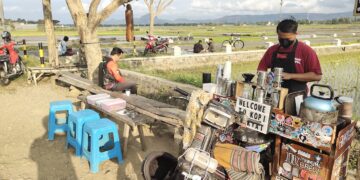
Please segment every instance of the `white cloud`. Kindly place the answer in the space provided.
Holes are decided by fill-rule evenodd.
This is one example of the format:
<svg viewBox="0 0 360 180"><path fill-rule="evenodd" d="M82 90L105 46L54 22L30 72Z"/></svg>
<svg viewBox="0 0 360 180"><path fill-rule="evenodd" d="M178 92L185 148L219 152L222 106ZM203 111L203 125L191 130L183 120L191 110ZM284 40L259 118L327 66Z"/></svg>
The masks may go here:
<svg viewBox="0 0 360 180"><path fill-rule="evenodd" d="M280 9L280 0L175 0L160 16L160 18L173 19L181 18L196 19L200 19L219 18L226 15L249 14L265 14L278 13ZM350 12L353 10L354 0L284 0L283 12L288 13L325 13ZM4 0L5 18L20 18L37 19L42 18L42 10L41 1L29 0ZM65 0L52 0L52 6L54 15L54 19L58 19L66 23L71 23L71 19ZM148 14L148 10L143 0L133 0L131 3L135 17L139 17ZM109 18L116 19L121 19L124 15L125 8L122 6ZM102 0L98 10L102 9L113 0ZM88 10L91 0L82 0L86 12Z"/></svg>
<svg viewBox="0 0 360 180"><path fill-rule="evenodd" d="M19 6L7 6L5 9L5 11L12 12L17 11L21 9Z"/></svg>
<svg viewBox="0 0 360 180"><path fill-rule="evenodd" d="M262 14L275 13L279 12L280 8L280 0L265 0L261 1L257 0L224 0L220 1L216 0L192 0L190 7L193 11L200 12L214 12L228 14L232 14L231 11L242 12L248 13L249 12ZM340 12L351 11L353 4L353 0L326 0L326 2L322 0L284 0L283 7L283 12L313 12L311 13L328 11L335 12ZM331 3L331 8L326 6Z"/></svg>

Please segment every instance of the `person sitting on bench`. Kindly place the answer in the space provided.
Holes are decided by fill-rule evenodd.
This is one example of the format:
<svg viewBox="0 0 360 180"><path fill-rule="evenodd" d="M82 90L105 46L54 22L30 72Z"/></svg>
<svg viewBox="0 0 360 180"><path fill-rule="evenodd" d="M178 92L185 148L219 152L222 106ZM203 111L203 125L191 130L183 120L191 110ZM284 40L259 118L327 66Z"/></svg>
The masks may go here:
<svg viewBox="0 0 360 180"><path fill-rule="evenodd" d="M122 76L119 68L117 62L120 61L124 53L123 50L117 47L114 47L111 52L109 57L106 58L105 68L106 68L105 74L104 77L104 88L108 90L117 91L123 91L129 89L130 89L132 94L136 94L137 90L136 83L127 80Z"/></svg>
<svg viewBox="0 0 360 180"><path fill-rule="evenodd" d="M74 53L71 47L68 47L68 46L67 42L69 41L69 37L68 36L64 36L62 41L60 43L58 47L59 55L60 56L70 56L74 55Z"/></svg>

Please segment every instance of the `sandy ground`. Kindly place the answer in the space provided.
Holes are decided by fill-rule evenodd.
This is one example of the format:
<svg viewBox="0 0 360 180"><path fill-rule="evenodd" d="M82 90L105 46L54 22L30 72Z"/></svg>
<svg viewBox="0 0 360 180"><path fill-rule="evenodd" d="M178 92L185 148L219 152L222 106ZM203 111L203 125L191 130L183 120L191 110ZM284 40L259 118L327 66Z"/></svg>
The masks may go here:
<svg viewBox="0 0 360 180"><path fill-rule="evenodd" d="M65 150L65 136L57 135L54 141L47 141L47 127L49 104L52 101L69 99L75 101L77 100L70 96L67 89L52 84L48 81L43 80L38 87L27 85L23 81L12 83L7 88L0 87L0 179L122 179L142 179L141 172L141 163L148 153L155 151L166 151L177 155L177 146L173 139L173 129L164 125L157 125L150 131L147 127L144 132L148 148L146 152L142 152L139 139L134 137L138 134L134 131L129 140L128 153L123 164L119 165L116 163L116 159L107 161L101 164L100 171L96 174L92 174L89 169L89 165L86 160L75 157L73 149ZM123 126L121 123L119 132L122 132Z"/></svg>

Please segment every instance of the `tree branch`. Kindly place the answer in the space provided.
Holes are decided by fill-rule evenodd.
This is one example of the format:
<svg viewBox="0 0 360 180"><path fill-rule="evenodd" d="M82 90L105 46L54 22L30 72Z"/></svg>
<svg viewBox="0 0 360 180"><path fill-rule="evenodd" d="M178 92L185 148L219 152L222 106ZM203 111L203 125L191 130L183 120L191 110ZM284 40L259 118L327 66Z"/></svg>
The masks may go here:
<svg viewBox="0 0 360 180"><path fill-rule="evenodd" d="M69 9L71 15L75 25L77 25L78 19L77 19L80 14L85 14L83 6L81 1L79 0L66 0L67 5Z"/></svg>
<svg viewBox="0 0 360 180"><path fill-rule="evenodd" d="M147 6L149 10L150 8L150 2L148 0L144 0L144 2Z"/></svg>
<svg viewBox="0 0 360 180"><path fill-rule="evenodd" d="M90 22L94 20L95 20L97 14L97 10L99 5L101 1L102 0L92 0L89 8L89 15L88 19Z"/></svg>
<svg viewBox="0 0 360 180"><path fill-rule="evenodd" d="M159 1L156 12L156 16L159 16L164 10L165 9L174 1L172 0L164 1L161 3L162 0L159 0Z"/></svg>
<svg viewBox="0 0 360 180"><path fill-rule="evenodd" d="M97 15L96 19L94 23L92 23L92 29L96 28L99 24L107 18L122 5L131 1L132 0L114 0L109 4L99 13L97 13Z"/></svg>

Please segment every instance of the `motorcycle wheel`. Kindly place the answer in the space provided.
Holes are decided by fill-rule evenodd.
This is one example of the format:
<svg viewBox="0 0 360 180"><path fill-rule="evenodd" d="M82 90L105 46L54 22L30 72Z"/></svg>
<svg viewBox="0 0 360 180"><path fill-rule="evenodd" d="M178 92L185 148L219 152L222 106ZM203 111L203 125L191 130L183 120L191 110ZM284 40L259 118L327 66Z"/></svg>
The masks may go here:
<svg viewBox="0 0 360 180"><path fill-rule="evenodd" d="M24 64L22 60L20 60L19 65L20 63L21 74L27 73L27 69Z"/></svg>
<svg viewBox="0 0 360 180"><path fill-rule="evenodd" d="M10 82L9 78L4 77L6 76L6 73L4 71L0 71L0 83L1 85L6 86L10 84Z"/></svg>

